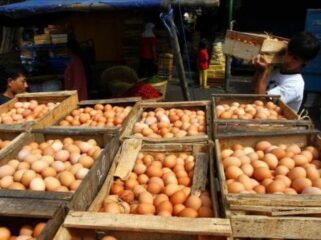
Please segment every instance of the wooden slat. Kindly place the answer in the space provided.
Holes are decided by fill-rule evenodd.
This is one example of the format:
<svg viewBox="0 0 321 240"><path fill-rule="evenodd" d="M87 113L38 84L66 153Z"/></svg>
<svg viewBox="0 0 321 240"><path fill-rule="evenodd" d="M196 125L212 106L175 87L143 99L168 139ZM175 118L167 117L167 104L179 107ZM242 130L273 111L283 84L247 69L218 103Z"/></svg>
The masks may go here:
<svg viewBox="0 0 321 240"><path fill-rule="evenodd" d="M137 157L142 145L142 140L136 139L128 139L123 142L121 153L118 161L119 161L118 165L115 172L114 176L120 178L125 181L131 172L135 164Z"/></svg>
<svg viewBox="0 0 321 240"><path fill-rule="evenodd" d="M321 218L291 217L276 217L254 216L246 216L238 215L236 216L231 216L231 223L234 237L259 238L270 238L293 239L321 239Z"/></svg>
<svg viewBox="0 0 321 240"><path fill-rule="evenodd" d="M193 196L195 194L201 193L201 192L206 190L206 187L208 176L209 157L207 154L203 153L200 153L196 155L195 162L194 172L193 179L192 188L192 192Z"/></svg>
<svg viewBox="0 0 321 240"><path fill-rule="evenodd" d="M111 229L120 230L136 231L157 232L163 233L184 234L214 235L221 236L226 236L230 235L231 231L229 220L225 219L197 218L185 218L167 217L153 216L131 215L130 219L128 215L120 214L95 213L89 212L77 212L71 211L66 218L64 223L64 227L75 228L90 229L94 228L102 230L107 230Z"/></svg>

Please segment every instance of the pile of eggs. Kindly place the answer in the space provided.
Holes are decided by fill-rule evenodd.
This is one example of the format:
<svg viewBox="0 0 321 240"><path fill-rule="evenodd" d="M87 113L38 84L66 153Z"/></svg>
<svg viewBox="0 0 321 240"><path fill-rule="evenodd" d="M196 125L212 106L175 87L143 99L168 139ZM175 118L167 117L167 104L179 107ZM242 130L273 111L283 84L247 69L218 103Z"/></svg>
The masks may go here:
<svg viewBox="0 0 321 240"><path fill-rule="evenodd" d="M123 106L113 106L109 104L104 105L100 104L96 104L92 109L92 107L88 107L76 109L71 112L71 115L66 116L64 119L59 122L59 126L83 126L104 127L121 127L123 122L130 112L132 108L131 106L121 107Z"/></svg>
<svg viewBox="0 0 321 240"><path fill-rule="evenodd" d="M259 100L255 100L253 104L245 104L234 102L230 105L226 104L218 105L216 107L216 114L217 118L222 119L262 119L260 120L268 119L272 120L285 119L285 118L282 114L282 109L271 101L265 103Z"/></svg>
<svg viewBox="0 0 321 240"><path fill-rule="evenodd" d="M191 187L194 169L195 161L193 156L186 153L170 154L159 153L153 154L154 155L140 152L133 169L126 182L116 178L111 187L110 194L104 200L101 211L112 213L121 213L147 215L172 216L185 217L213 217L212 202L208 191L197 195L191 195Z"/></svg>
<svg viewBox="0 0 321 240"><path fill-rule="evenodd" d="M301 148L296 144L284 145L286 144L274 145L267 141L261 141L256 144L254 148L250 147L245 147L239 144L235 144L231 148L227 148L221 151L221 159L227 181L227 188L229 193L257 193L262 194L266 193L287 194L321 194L321 162L319 158L319 152L317 148L310 146Z"/></svg>
<svg viewBox="0 0 321 240"><path fill-rule="evenodd" d="M11 159L7 164L0 166L0 188L6 189L21 190L29 189L36 191L51 191L60 192L75 191L78 187L101 152L101 148L97 144L95 140L91 139L87 141L80 141L67 137L62 140L56 139L47 141L42 143L32 142L28 145L24 146L19 152L16 159Z"/></svg>
<svg viewBox="0 0 321 240"><path fill-rule="evenodd" d="M11 141L9 140L4 140L0 139L0 150L4 148L9 145Z"/></svg>
<svg viewBox="0 0 321 240"><path fill-rule="evenodd" d="M26 121L33 121L40 118L53 109L58 105L59 105L59 102L56 103L50 102L46 104L39 104L37 100L32 100L29 102L16 102L13 107L13 108L8 111L8 112L0 114L0 123L5 124L17 124L22 123Z"/></svg>
<svg viewBox="0 0 321 240"><path fill-rule="evenodd" d="M189 136L193 136L204 135L206 130L206 118L204 110L197 110L179 109L173 108L166 110L162 108L157 108L153 111L143 112L142 117L140 121L135 123L132 132L136 137L161 138L172 138L174 137L179 138Z"/></svg>
<svg viewBox="0 0 321 240"><path fill-rule="evenodd" d="M6 227L1 227L0 225L0 240L34 240L38 237L39 237L46 224L47 223L38 223L33 227L29 225L22 226L20 230L19 229L19 234L18 236L14 236L12 232Z"/></svg>

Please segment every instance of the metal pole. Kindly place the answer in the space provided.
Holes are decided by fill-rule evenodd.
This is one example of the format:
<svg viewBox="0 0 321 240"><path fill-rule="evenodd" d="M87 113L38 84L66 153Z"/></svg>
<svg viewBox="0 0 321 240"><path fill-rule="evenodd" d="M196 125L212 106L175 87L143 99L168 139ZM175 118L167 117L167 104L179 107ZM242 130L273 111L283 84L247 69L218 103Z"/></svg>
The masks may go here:
<svg viewBox="0 0 321 240"><path fill-rule="evenodd" d="M231 77L231 57L227 56L226 59L225 68L225 72L224 85L225 91L228 91L229 89L229 80ZM234 21L232 20L233 18L233 0L229 0L228 5L228 27L231 31L233 29L233 25Z"/></svg>
<svg viewBox="0 0 321 240"><path fill-rule="evenodd" d="M174 21L173 16L170 16L169 23L170 23L171 37L171 43L174 53L175 62L176 64L178 77L180 81L180 84L184 100L191 101L190 93L189 93L187 80L186 79L185 71L180 48L178 38ZM169 5L168 9L170 12L171 8L171 5Z"/></svg>

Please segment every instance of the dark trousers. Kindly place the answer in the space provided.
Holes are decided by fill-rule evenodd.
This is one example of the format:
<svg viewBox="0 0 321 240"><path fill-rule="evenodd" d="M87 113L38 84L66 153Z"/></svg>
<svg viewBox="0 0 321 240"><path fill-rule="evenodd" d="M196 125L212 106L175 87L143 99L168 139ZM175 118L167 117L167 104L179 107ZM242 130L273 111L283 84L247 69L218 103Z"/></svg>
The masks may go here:
<svg viewBox="0 0 321 240"><path fill-rule="evenodd" d="M154 62L154 60L150 59L146 59L140 58L138 73L138 77L141 78L149 77L154 76L157 72L157 68Z"/></svg>

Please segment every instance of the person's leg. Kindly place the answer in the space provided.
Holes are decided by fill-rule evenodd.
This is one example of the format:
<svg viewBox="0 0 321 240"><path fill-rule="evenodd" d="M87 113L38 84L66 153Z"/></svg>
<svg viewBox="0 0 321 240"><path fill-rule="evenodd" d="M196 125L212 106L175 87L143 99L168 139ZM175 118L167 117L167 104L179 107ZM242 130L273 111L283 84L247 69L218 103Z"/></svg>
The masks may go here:
<svg viewBox="0 0 321 240"><path fill-rule="evenodd" d="M201 69L199 72L199 83L201 89L203 86L203 72Z"/></svg>
<svg viewBox="0 0 321 240"><path fill-rule="evenodd" d="M207 84L207 74L208 70L206 70L208 69L204 70L203 82L204 86L202 87L206 88L210 88L209 87Z"/></svg>

